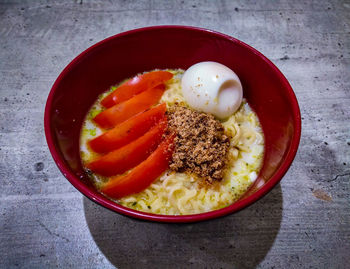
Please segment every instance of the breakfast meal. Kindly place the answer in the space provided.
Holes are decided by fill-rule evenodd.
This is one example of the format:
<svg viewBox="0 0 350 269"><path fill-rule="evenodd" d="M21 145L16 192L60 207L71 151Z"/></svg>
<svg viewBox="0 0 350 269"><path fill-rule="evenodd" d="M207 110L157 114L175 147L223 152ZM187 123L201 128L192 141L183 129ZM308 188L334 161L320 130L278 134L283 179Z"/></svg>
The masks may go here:
<svg viewBox="0 0 350 269"><path fill-rule="evenodd" d="M172 215L198 214L226 207L239 200L256 179L261 168L264 151L264 136L257 116L243 97L243 88L238 76L229 68L217 62L200 62L185 70L179 69L155 70L139 74L116 85L100 95L89 111L83 124L80 137L80 149L82 164L98 191L116 203L135 210L157 214Z"/></svg>

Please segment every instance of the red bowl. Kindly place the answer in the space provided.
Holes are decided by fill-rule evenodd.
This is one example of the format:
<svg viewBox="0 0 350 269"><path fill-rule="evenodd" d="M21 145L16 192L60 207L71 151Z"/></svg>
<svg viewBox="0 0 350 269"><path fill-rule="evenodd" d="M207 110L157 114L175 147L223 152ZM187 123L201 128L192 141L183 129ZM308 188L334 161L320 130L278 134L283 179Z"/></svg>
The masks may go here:
<svg viewBox="0 0 350 269"><path fill-rule="evenodd" d="M63 71L56 80L47 99L44 122L47 142L54 160L65 177L84 195L103 206L116 212L141 219L163 222L192 222L210 219L226 215L242 209L256 201L267 193L279 182L290 166L295 156L299 143L301 131L301 122L299 106L293 91L287 80L274 64L252 47L232 37L212 31L193 27L177 26L157 26L133 30L110 37L94 45L83 52L72 61ZM235 71L242 82L245 98L258 115L265 137L265 150L262 168L256 181L242 199L225 208L201 214L178 216L156 215L133 210L114 203L98 192L93 186L83 169L79 153L79 136L83 120L87 112L99 94L107 90L110 86L138 73L154 69L177 68L185 69L200 61L214 61L222 63Z"/></svg>

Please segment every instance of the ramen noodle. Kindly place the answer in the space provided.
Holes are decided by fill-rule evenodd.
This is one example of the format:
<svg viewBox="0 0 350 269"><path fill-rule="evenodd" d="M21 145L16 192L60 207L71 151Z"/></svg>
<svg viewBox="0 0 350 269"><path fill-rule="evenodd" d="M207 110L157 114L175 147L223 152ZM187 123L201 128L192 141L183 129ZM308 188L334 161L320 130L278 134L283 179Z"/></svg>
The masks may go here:
<svg viewBox="0 0 350 269"><path fill-rule="evenodd" d="M238 200L247 190L257 177L262 163L264 148L264 136L258 118L244 99L242 103L236 112L228 118L221 121L226 134L230 137L230 145L228 155L228 162L222 180L207 184L193 174L176 172L168 170L147 188L141 192L117 199L111 199L124 206L140 211L158 214L171 215L181 215L202 213L226 207ZM92 138L102 134L102 130L91 120L103 109L100 103L103 98L116 88L115 86L100 96L89 112L83 125L80 140L81 159L84 165L95 158L97 154L90 150L86 143ZM159 103L165 102L168 108L176 104L187 106L181 91L181 80L184 70L166 70L174 74L173 78L166 83L166 89ZM93 173L89 173L94 184L98 190L108 179Z"/></svg>

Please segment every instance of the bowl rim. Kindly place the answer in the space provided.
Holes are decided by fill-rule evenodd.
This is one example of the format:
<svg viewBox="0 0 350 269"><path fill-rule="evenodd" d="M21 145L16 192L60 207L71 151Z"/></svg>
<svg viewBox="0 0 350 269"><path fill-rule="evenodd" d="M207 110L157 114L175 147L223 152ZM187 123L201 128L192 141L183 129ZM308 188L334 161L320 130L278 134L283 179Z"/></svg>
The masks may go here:
<svg viewBox="0 0 350 269"><path fill-rule="evenodd" d="M292 163L297 152L300 141L301 133L301 116L299 106L294 91L285 77L282 73L270 60L257 50L243 42L231 36L212 30L193 26L171 25L162 25L158 26L152 26L134 29L114 35L102 40L83 51L70 62L62 71L54 83L47 98L44 115L44 127L47 144L53 159L59 169L69 182L86 197L104 207L113 211L127 216L145 220L160 222L180 223L201 221L221 217L239 211L265 196L273 187L277 185L288 170ZM64 77L85 57L91 52L100 46L114 39L147 31L161 30L162 29L182 29L191 31L204 32L228 40L246 48L263 60L275 72L286 89L290 101L294 118L295 131L288 151L285 160L265 185L252 194L224 208L208 212L188 215L162 215L149 213L138 211L125 207L114 202L101 194L91 190L80 180L78 176L70 171L66 166L65 161L61 159L59 151L56 149L50 126L50 114L53 104L53 97L59 85Z"/></svg>

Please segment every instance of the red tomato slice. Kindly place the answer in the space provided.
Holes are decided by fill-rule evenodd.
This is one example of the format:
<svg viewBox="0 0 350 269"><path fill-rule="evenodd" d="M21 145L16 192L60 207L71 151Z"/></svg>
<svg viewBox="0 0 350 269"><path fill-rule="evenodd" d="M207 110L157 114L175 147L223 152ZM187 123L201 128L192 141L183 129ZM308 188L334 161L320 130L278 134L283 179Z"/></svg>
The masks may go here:
<svg viewBox="0 0 350 269"><path fill-rule="evenodd" d="M159 101L166 87L162 84L154 88L149 89L135 96L130 99L119 104L117 104L103 111L96 116L94 120L100 127L105 128L111 128L124 121L141 112L146 110Z"/></svg>
<svg viewBox="0 0 350 269"><path fill-rule="evenodd" d="M106 153L121 147L129 143L139 137L145 133L154 125L158 122L164 117L166 109L166 104L164 103L157 106L142 113L140 113L127 120L116 126L112 129L101 135L89 141L89 145L94 152L102 153Z"/></svg>
<svg viewBox="0 0 350 269"><path fill-rule="evenodd" d="M140 192L146 188L156 179L164 172L168 169L169 163L174 147L174 141L175 135L168 135L165 139L151 155L147 159L131 170L128 174L119 176L113 177L101 188L101 191L107 195L112 198L120 198L131 194Z"/></svg>
<svg viewBox="0 0 350 269"><path fill-rule="evenodd" d="M173 77L172 73L165 71L153 71L135 77L120 85L117 89L107 96L100 103L107 108L108 108L116 104L120 103L129 99L135 95L141 92L154 87L167 81Z"/></svg>
<svg viewBox="0 0 350 269"><path fill-rule="evenodd" d="M162 138L162 136L167 127L167 122L168 121L164 120L147 132L146 134L130 143L99 158L92 162L86 165L90 170L104 176L110 176L123 173L128 170L134 167L144 160L156 149Z"/></svg>

